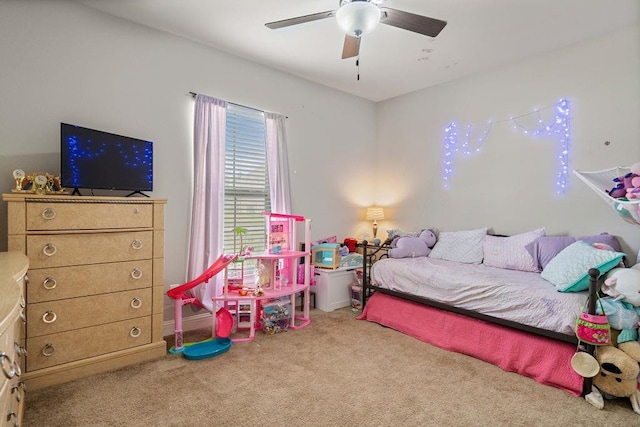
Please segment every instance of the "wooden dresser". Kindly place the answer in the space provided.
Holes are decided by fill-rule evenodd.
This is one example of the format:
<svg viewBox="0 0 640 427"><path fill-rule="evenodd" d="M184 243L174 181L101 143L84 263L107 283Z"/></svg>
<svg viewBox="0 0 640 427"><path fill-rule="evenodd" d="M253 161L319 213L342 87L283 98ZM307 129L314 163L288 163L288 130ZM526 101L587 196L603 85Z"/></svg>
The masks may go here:
<svg viewBox="0 0 640 427"><path fill-rule="evenodd" d="M3 198L8 204L8 250L25 253L29 260L28 282L26 288L26 369L23 377L28 389L37 389L160 357L166 354L166 344L163 339L164 249L164 213L165 199L19 194L4 194Z"/></svg>

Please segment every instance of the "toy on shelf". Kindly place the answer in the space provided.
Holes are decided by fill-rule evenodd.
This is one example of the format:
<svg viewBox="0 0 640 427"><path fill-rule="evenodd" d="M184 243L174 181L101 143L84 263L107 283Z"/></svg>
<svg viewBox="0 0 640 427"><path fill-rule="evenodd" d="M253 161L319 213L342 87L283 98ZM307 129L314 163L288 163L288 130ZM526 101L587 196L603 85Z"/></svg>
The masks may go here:
<svg viewBox="0 0 640 427"><path fill-rule="evenodd" d="M271 302L267 303L262 306L262 314L260 320L263 332L268 335L284 332L288 331L289 324L290 302L286 300L275 299Z"/></svg>
<svg viewBox="0 0 640 427"><path fill-rule="evenodd" d="M322 243L312 247L312 251L313 265L316 267L328 269L337 269L340 265L340 245L337 243Z"/></svg>
<svg viewBox="0 0 640 427"><path fill-rule="evenodd" d="M577 176L611 206L621 219L629 223L636 225L640 225L640 187L640 163L636 163L629 167L620 166L604 170L596 171L574 171L574 174Z"/></svg>

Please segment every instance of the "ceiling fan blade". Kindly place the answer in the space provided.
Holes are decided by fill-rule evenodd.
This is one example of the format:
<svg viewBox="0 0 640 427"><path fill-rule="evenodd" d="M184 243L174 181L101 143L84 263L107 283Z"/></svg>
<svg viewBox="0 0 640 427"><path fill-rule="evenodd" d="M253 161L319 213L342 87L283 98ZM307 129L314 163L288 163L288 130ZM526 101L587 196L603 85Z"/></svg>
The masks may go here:
<svg viewBox="0 0 640 427"><path fill-rule="evenodd" d="M343 49L342 55L342 59L345 59L358 56L359 54L359 50L360 42L361 38L348 35L345 35L345 39Z"/></svg>
<svg viewBox="0 0 640 427"><path fill-rule="evenodd" d="M336 11L325 11L327 12L322 12L283 20L267 23L264 25L271 29L276 29L290 26L305 23L327 18L335 16Z"/></svg>
<svg viewBox="0 0 640 427"><path fill-rule="evenodd" d="M437 19L423 16L386 7L381 7L382 16L379 22L389 25L410 31L418 33L432 37L436 37L446 25L448 22Z"/></svg>

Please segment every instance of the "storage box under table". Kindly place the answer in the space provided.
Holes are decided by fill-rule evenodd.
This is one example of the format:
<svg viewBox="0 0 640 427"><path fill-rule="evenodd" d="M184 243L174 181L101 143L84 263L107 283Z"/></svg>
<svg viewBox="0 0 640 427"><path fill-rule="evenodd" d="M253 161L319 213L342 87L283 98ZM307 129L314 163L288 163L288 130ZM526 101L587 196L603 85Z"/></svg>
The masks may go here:
<svg viewBox="0 0 640 427"><path fill-rule="evenodd" d="M291 304L289 299L285 300L278 300L263 304L262 306L260 322L263 332L269 335L288 331L291 309Z"/></svg>

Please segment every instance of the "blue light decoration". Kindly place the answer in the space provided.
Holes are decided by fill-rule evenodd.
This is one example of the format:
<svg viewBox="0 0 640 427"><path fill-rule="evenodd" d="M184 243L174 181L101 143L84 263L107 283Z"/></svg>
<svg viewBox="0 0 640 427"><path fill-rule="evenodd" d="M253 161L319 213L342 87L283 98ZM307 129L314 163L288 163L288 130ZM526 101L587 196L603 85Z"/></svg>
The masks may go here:
<svg viewBox="0 0 640 427"><path fill-rule="evenodd" d="M72 174L72 181L75 186L80 186L80 169L77 163L77 159L93 159L101 156L106 150L106 144L102 143L99 147L95 147L91 139L87 140L82 143L78 141L78 137L76 135L72 135L67 138L67 145L69 152L69 162Z"/></svg>
<svg viewBox="0 0 640 427"><path fill-rule="evenodd" d="M69 165L71 172L71 182L74 187L81 187L86 186L87 182L91 182L95 188L109 188L118 189L120 185L125 188L120 189L132 190L136 187L148 185L153 180L152 168L153 154L151 141L144 141L123 143L119 142L100 142L85 138L80 135L69 135L66 140ZM106 134L105 138L111 138L110 134Z"/></svg>
<svg viewBox="0 0 640 427"><path fill-rule="evenodd" d="M454 120L444 128L443 153L443 168L442 179L444 188L449 190L451 183L451 178L454 172L453 162L455 155L459 153L467 156L480 151L495 124L506 122L512 122L514 130L519 130L523 133L537 137L546 136L555 139L559 144L556 160L558 164L556 175L555 186L557 194L564 194L568 186L569 176L569 154L571 137L570 126L570 103L566 98L562 98L553 105L518 116L503 120L487 122L485 129L479 133L477 137L472 138L473 130L473 125L467 125L464 135L460 137L457 124ZM518 120L534 114L538 116L537 125L532 128L524 126ZM540 111L554 108L554 117L546 124L541 117Z"/></svg>

